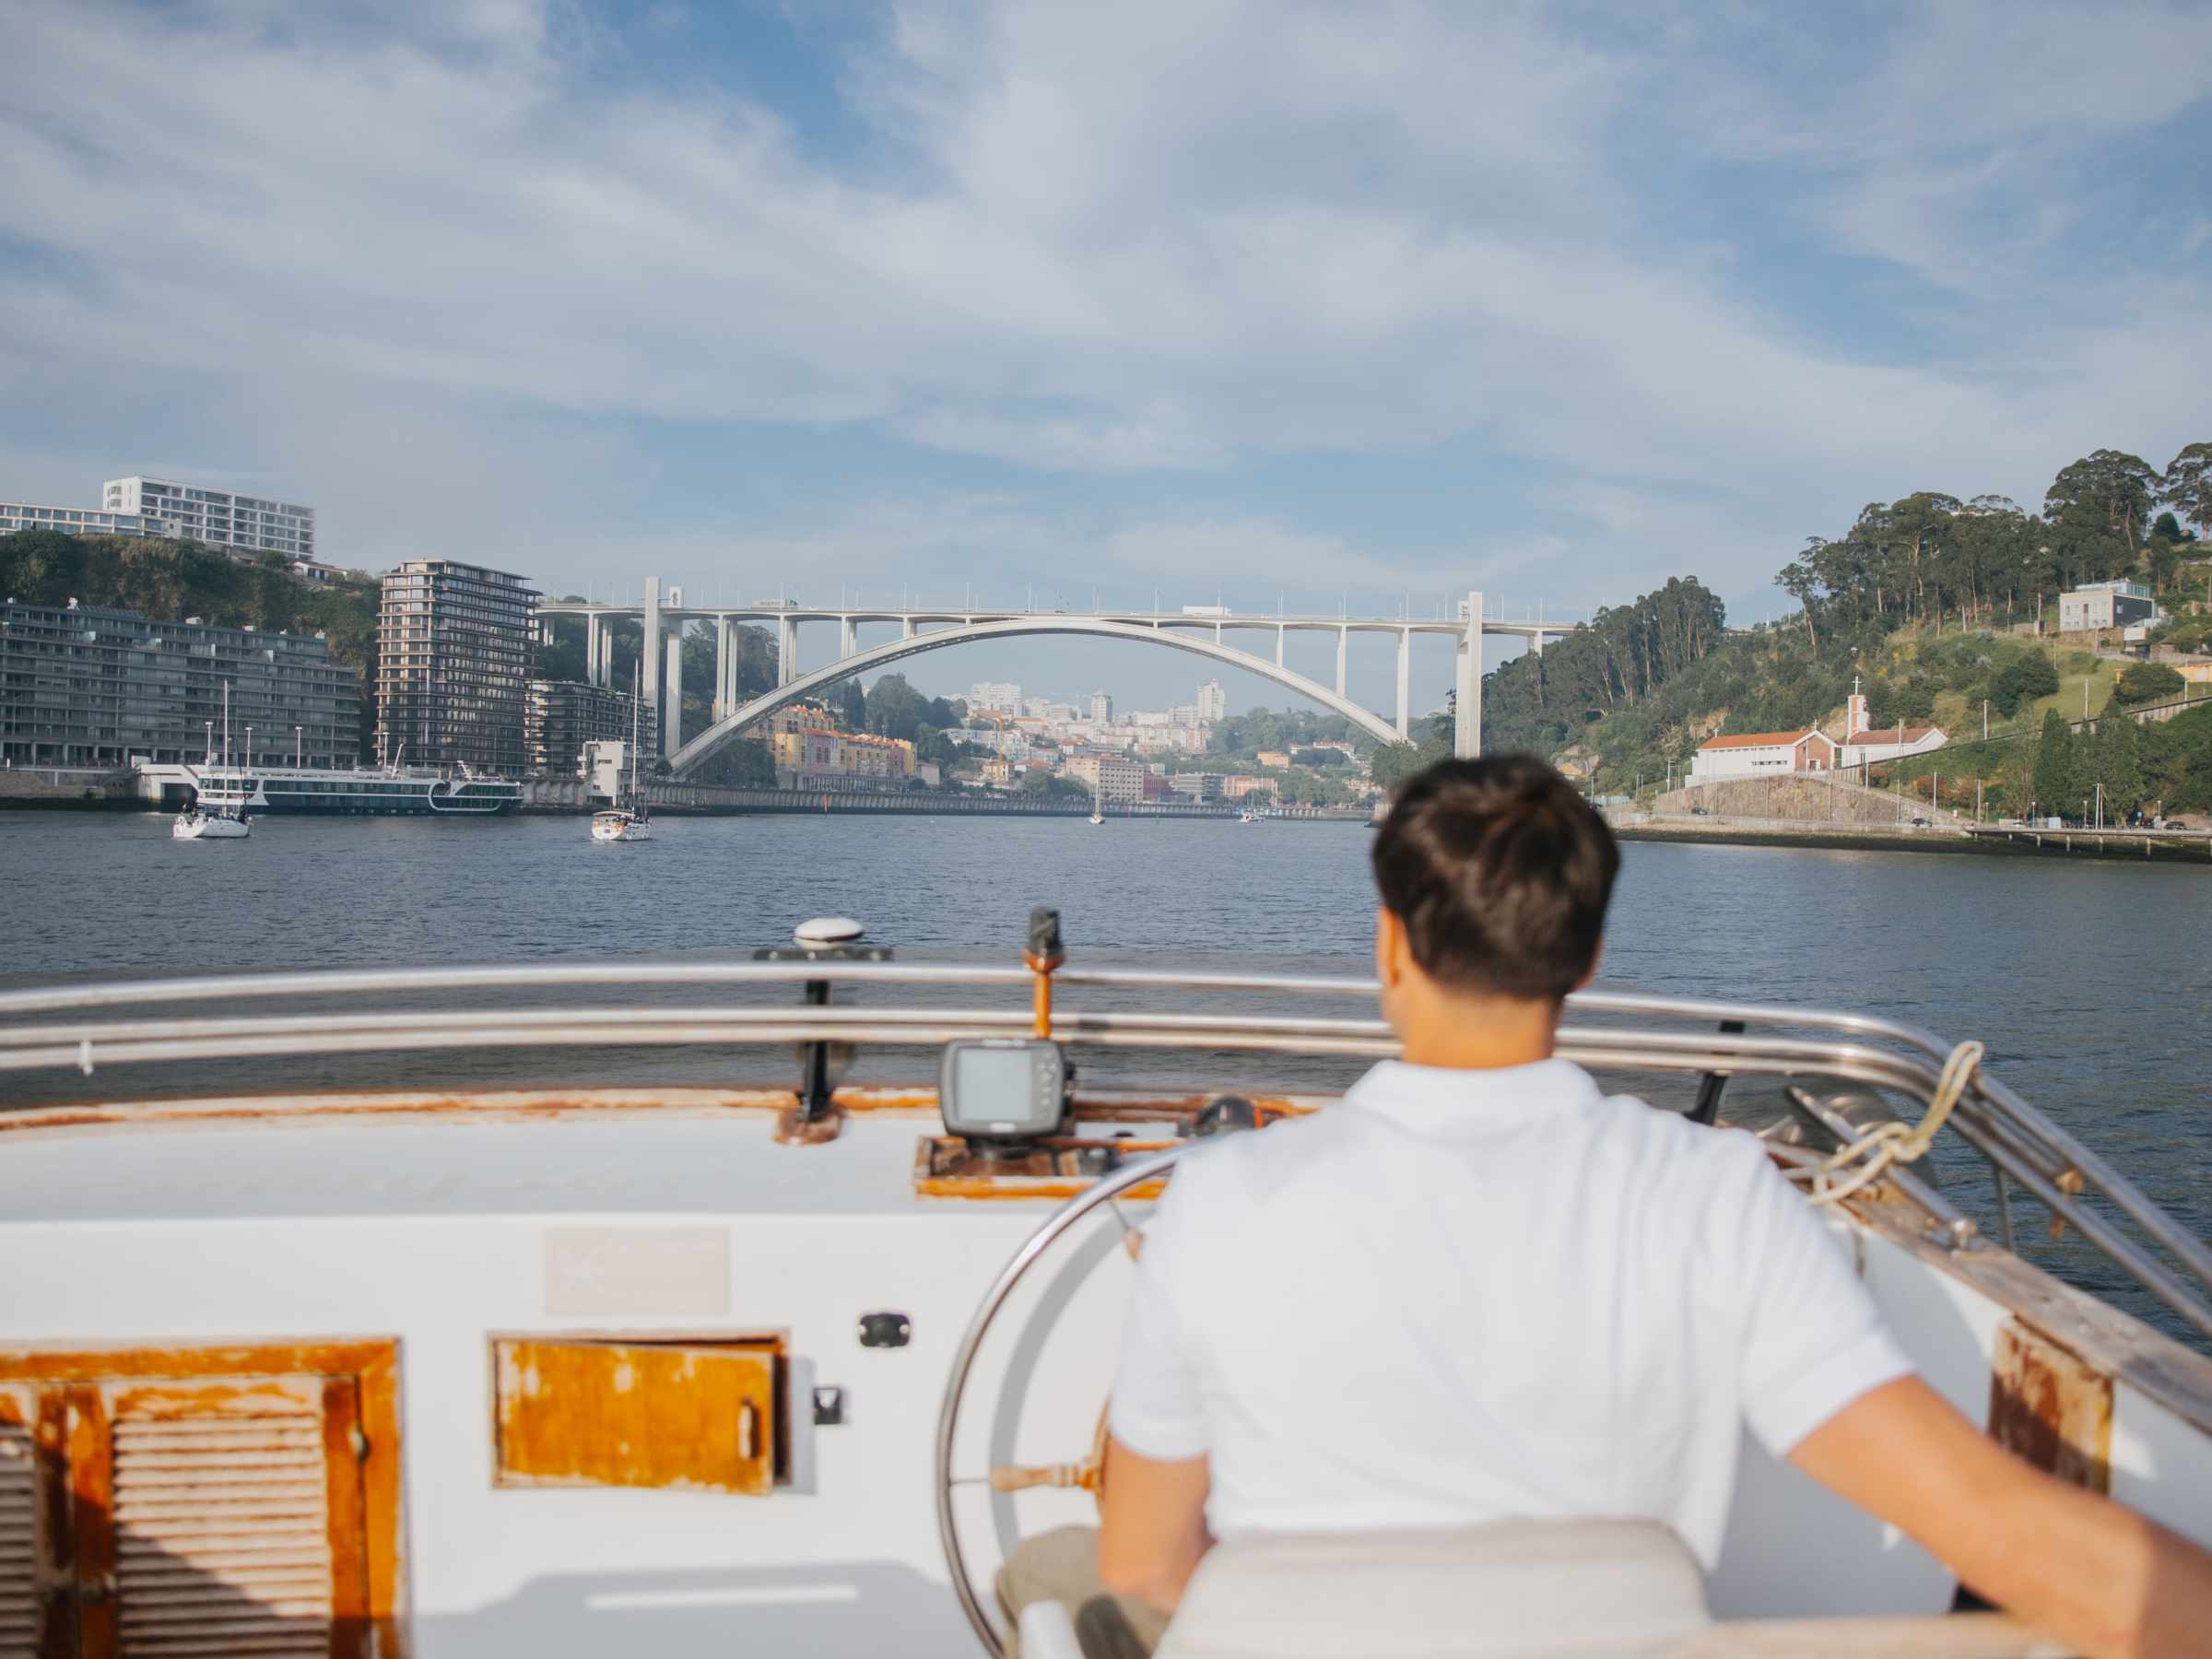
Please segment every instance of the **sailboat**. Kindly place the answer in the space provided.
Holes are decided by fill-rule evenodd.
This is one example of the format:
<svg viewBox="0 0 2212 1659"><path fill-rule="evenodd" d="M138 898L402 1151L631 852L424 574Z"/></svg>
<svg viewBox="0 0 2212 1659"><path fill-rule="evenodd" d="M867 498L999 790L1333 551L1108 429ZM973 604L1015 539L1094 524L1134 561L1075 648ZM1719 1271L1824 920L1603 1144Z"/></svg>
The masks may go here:
<svg viewBox="0 0 2212 1659"><path fill-rule="evenodd" d="M195 841L247 838L252 832L244 804L246 791L241 784L232 788L237 799L210 806L204 804L200 792L195 790L194 801L181 812L171 827L172 839ZM226 768L229 762L229 681L223 681L223 752Z"/></svg>
<svg viewBox="0 0 2212 1659"><path fill-rule="evenodd" d="M590 835L594 842L626 842L643 841L651 839L649 810L641 794L638 782L641 700L641 667L638 677L633 677L633 731L630 745L630 774L627 789L623 791L614 808L593 814Z"/></svg>
<svg viewBox="0 0 2212 1659"><path fill-rule="evenodd" d="M1105 822L1102 811L1102 785L1099 782L1094 782L1094 793L1093 811L1088 821L1093 825L1101 825Z"/></svg>

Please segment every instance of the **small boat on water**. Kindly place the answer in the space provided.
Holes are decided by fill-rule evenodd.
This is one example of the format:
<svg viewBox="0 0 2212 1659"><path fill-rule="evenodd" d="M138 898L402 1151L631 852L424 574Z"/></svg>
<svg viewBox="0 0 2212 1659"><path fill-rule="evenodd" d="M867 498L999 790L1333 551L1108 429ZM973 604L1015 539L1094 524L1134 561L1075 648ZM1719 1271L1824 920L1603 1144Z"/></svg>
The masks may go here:
<svg viewBox="0 0 2212 1659"><path fill-rule="evenodd" d="M640 724L640 696L633 684L633 732L630 743L630 773L628 784L612 808L594 813L590 831L594 842L638 842L651 840L650 814L638 785L638 768Z"/></svg>
<svg viewBox="0 0 2212 1659"><path fill-rule="evenodd" d="M1239 821L1243 824L1256 824L1263 821L1262 815L1249 807L1244 809L1240 813Z"/></svg>
<svg viewBox="0 0 2212 1659"><path fill-rule="evenodd" d="M183 809L171 823L171 838L179 840L217 840L247 838L251 832L251 821L239 808L225 806L204 808L194 804Z"/></svg>
<svg viewBox="0 0 2212 1659"><path fill-rule="evenodd" d="M837 921L775 948L673 959L61 982L0 989L0 1622L16 1652L160 1652L524 1655L742 1653L975 1659L1010 1645L992 1574L1024 1535L1094 1519L1095 1439L1135 1265L1123 1237L1209 1137L1332 1112L1356 1064L1396 1054L1371 980L1065 964L1056 924L1005 962L900 960ZM1781 1171L1812 1185L1947 1102L1934 1157L1836 1179L1821 1209L1914 1366L2018 1456L2202 1541L2212 1537L2212 1359L2144 1320L2212 1335L2212 1252L2093 1150L1948 1041L1886 1014L1587 991L1570 998L1558 1051L1614 1088L1759 1144ZM1642 1600L1651 1571L1601 1525L1578 1543L1573 1571L1622 1618L1606 1653L2021 1654L2056 1651L2008 1618L1959 1611L1959 1581L1935 1556L1840 1503L1746 1437L1729 1530L1693 1622ZM1216 1616L1255 1622L1241 1653L1312 1655L1253 1595ZM1307 1593L1360 1595L1359 1564L1321 1555L1290 1566ZM1022 1617L1023 1659L1069 1659L1075 1638L1039 1604ZM1483 1602L1428 1654L1501 1653ZM1285 1362L1358 1333L1284 1329ZM2042 1246L2045 1220L2066 1230L2070 1258ZM860 1052L886 1069L840 1080Z"/></svg>
<svg viewBox="0 0 2212 1659"><path fill-rule="evenodd" d="M212 801L197 791L171 824L171 839L190 841L243 839L251 834L251 825L242 798L218 798ZM229 681L223 683L222 738L224 759L228 765L229 744Z"/></svg>

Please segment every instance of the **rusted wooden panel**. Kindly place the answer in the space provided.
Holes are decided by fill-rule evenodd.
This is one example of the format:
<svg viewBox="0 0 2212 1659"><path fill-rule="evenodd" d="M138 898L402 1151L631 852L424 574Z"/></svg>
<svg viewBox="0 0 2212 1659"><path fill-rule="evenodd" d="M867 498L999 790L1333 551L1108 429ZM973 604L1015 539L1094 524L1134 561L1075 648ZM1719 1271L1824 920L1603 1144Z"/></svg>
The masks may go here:
<svg viewBox="0 0 2212 1659"><path fill-rule="evenodd" d="M776 1344L765 1339L722 1345L499 1337L494 1341L498 1482L507 1486L555 1484L698 1489L759 1497L771 1491L776 1470Z"/></svg>
<svg viewBox="0 0 2212 1659"><path fill-rule="evenodd" d="M2099 1494L2109 1493L2114 1388L2112 1375L2098 1370L2030 1324L2014 1318L1998 1326L1993 1350L1989 1428L1992 1437L2038 1468Z"/></svg>
<svg viewBox="0 0 2212 1659"><path fill-rule="evenodd" d="M58 1637L41 1659L85 1659L118 1649L156 1652L173 1631L215 1641L191 1608L160 1615L142 1588L136 1635L117 1577L128 1566L171 1593L197 1569L156 1534L182 1524L195 1550L213 1538L217 1520L242 1525L241 1505L284 1472L276 1464L288 1457L323 1477L354 1519L346 1530L347 1559L333 1561L333 1605L299 1627L318 1653L374 1653L382 1659L405 1659L396 1343L371 1340L290 1344L0 1350L0 1379L31 1390L39 1399L38 1444L53 1469L47 1530L54 1568L65 1571L73 1615L48 1622ZM234 1617L259 1598L250 1573L199 1574ZM340 1535L342 1516L324 1517L320 1487L309 1536L317 1553ZM135 1528L128 1512L135 1501L144 1507L150 1524ZM276 1563L254 1539L255 1570ZM334 1395L352 1407L329 1420Z"/></svg>
<svg viewBox="0 0 2212 1659"><path fill-rule="evenodd" d="M367 1659L371 1652L367 1624L370 1613L368 1518L361 1465L367 1453L367 1441L360 1425L359 1386L356 1378L341 1377L324 1379L322 1394L322 1439L327 1493L325 1529L331 1572L329 1659Z"/></svg>
<svg viewBox="0 0 2212 1659"><path fill-rule="evenodd" d="M112 1659L118 1650L118 1627L114 1594L116 1550L112 1502L112 1445L102 1393L97 1385L78 1382L64 1390L74 1595L77 1611L77 1652L86 1659Z"/></svg>

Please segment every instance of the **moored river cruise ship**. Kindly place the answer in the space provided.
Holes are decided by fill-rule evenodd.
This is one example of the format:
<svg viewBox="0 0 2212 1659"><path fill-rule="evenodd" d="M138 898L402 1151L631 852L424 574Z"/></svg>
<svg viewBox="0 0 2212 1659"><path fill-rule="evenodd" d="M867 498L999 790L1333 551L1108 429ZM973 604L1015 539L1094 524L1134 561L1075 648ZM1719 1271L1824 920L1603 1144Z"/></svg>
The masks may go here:
<svg viewBox="0 0 2212 1659"><path fill-rule="evenodd" d="M484 775L464 766L449 770L413 767L328 769L206 764L139 768L143 784L160 789L165 806L173 792L208 807L242 808L255 817L267 815L488 817L512 810L521 802L522 789L517 782Z"/></svg>

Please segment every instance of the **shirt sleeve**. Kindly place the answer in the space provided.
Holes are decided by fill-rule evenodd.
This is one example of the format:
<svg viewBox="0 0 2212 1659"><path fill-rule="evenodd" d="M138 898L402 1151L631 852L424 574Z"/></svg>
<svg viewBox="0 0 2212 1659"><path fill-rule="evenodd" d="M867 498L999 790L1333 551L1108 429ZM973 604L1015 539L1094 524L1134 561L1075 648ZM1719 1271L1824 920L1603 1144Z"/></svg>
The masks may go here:
<svg viewBox="0 0 2212 1659"><path fill-rule="evenodd" d="M1739 1261L1748 1278L1739 1381L1744 1412L1750 1430L1773 1455L1783 1458L1804 1438L1871 1390L1912 1372L1913 1367L1889 1333L1854 1267L1848 1243L1769 1161L1761 1149L1746 1198Z"/></svg>
<svg viewBox="0 0 2212 1659"><path fill-rule="evenodd" d="M1190 1194L1192 1166L1201 1159L1192 1158L1180 1166L1143 1232L1109 1409L1109 1427L1117 1441L1140 1455L1161 1461L1184 1461L1206 1454L1209 1438L1194 1358L1187 1344L1175 1294L1186 1242L1183 1210L1194 1205Z"/></svg>

